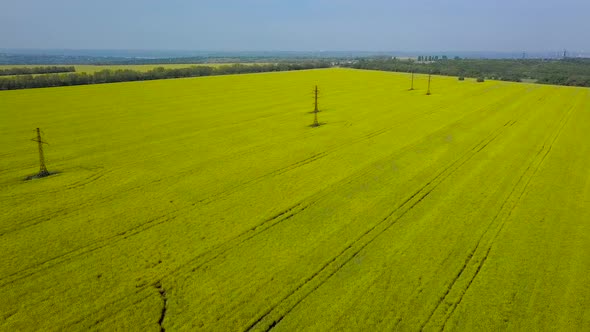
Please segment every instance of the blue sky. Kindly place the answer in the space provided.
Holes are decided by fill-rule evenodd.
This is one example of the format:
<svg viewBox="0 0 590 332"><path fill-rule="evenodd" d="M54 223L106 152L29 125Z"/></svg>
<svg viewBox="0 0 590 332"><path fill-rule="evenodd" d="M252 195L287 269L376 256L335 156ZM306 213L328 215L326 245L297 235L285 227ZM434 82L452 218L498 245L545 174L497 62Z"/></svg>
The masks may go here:
<svg viewBox="0 0 590 332"><path fill-rule="evenodd" d="M342 0L318 0L278 1L268 0L159 0L105 0L95 1L73 0L0 0L0 48L137 49L247 51L274 50L294 51L347 50L370 51L548 51L564 49L590 51L587 34L590 29L590 0L505 0L487 1L471 0L423 1L371 0L360 1Z"/></svg>

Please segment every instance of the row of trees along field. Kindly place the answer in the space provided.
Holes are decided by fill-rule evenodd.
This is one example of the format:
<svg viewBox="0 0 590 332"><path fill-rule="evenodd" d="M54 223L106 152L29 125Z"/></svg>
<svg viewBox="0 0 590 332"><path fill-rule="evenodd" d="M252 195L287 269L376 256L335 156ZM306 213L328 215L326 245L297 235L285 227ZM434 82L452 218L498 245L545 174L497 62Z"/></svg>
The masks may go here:
<svg viewBox="0 0 590 332"><path fill-rule="evenodd" d="M75 66L43 66L41 67L14 67L10 68L0 69L0 76L18 75L37 74L60 73L75 72Z"/></svg>
<svg viewBox="0 0 590 332"><path fill-rule="evenodd" d="M183 68L166 68L160 67L144 72L136 71L127 69L119 70L111 70L107 69L91 73L48 74L35 76L31 75L23 75L0 78L0 90L7 90L79 85L121 82L164 79L234 74L299 70L321 68L326 68L331 66L330 62L320 61L311 61L309 62L266 64L237 64L214 67L206 66L194 66Z"/></svg>
<svg viewBox="0 0 590 332"><path fill-rule="evenodd" d="M428 73L451 76L484 77L491 79L519 82L523 80L532 80L538 83L562 85L590 87L590 59L567 59L557 60L525 59L521 60L511 59L444 59L429 61L427 56L425 62L393 59L389 57L375 57L377 58L360 59L347 63L340 64L341 66L361 69L405 72Z"/></svg>

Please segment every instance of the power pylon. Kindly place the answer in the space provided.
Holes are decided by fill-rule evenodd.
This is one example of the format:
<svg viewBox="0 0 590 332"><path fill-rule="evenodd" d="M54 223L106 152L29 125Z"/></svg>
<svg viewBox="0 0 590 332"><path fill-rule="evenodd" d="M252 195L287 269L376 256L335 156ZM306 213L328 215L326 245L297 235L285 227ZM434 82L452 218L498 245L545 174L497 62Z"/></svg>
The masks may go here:
<svg viewBox="0 0 590 332"><path fill-rule="evenodd" d="M312 125L312 127L318 127L319 125L318 119L317 117L317 113L319 112L314 112L314 121Z"/></svg>
<svg viewBox="0 0 590 332"><path fill-rule="evenodd" d="M411 86L410 90L414 90L414 72L412 69L411 76Z"/></svg>
<svg viewBox="0 0 590 332"><path fill-rule="evenodd" d="M37 137L32 139L32 141L34 141L38 143L38 147L40 166L40 170L36 177L45 177L50 175L46 167L45 162L43 147L43 144L49 144L45 142L44 142L41 137L41 132L39 128L37 128L36 127Z"/></svg>
<svg viewBox="0 0 590 332"><path fill-rule="evenodd" d="M426 95L431 95L430 87L431 85L431 73L429 73L428 80L428 87Z"/></svg>
<svg viewBox="0 0 590 332"><path fill-rule="evenodd" d="M318 92L318 87L316 84L314 91L314 112L313 110L314 116L314 121L312 125L310 126L314 127L318 127L320 125L318 121L317 114L319 112L318 103L318 98L319 90Z"/></svg>
<svg viewBox="0 0 590 332"><path fill-rule="evenodd" d="M314 112L319 112L318 105L318 88L316 84L314 91Z"/></svg>

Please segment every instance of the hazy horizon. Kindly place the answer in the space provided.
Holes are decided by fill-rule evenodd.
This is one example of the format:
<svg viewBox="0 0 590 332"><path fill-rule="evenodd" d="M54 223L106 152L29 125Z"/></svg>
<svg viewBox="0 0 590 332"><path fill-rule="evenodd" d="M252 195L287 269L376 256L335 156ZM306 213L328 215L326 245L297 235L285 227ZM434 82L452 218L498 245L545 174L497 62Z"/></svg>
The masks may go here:
<svg viewBox="0 0 590 332"><path fill-rule="evenodd" d="M466 0L451 0L444 4L432 1L410 2L377 0L364 2L324 0L317 1L303 0L292 4L268 0L254 0L246 3L236 0L201 1L196 2L177 0L164 2L131 0L121 3L112 0L90 3L68 0L45 1L26 0L5 4L0 16L0 29L12 32L0 35L0 49L69 50L146 50L200 52L316 52L320 51L345 52L556 52L565 49L583 53L590 49L581 31L590 30L590 21L586 19L586 13L590 11L590 2L567 0L559 2L544 0L534 2L519 0L478 3Z"/></svg>

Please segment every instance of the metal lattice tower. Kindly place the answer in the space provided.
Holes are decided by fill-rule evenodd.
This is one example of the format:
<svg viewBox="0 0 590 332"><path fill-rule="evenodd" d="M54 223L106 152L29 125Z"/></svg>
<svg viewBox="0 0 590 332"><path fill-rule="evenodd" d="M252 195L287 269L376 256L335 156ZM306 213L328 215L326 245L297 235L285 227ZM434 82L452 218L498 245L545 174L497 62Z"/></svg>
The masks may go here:
<svg viewBox="0 0 590 332"><path fill-rule="evenodd" d="M316 84L314 91L314 96L315 94L314 101L314 112L319 112L318 105L318 88Z"/></svg>
<svg viewBox="0 0 590 332"><path fill-rule="evenodd" d="M47 169L45 163L44 153L43 148L43 144L49 144L42 140L40 128L36 128L37 136L37 137L32 139L32 141L34 141L38 143L38 147L40 166L40 170L38 174L37 173L37 177L42 177L49 176L50 174Z"/></svg>
<svg viewBox="0 0 590 332"><path fill-rule="evenodd" d="M431 95L430 87L431 85L431 73L429 73L428 80L428 87L426 95Z"/></svg>
<svg viewBox="0 0 590 332"><path fill-rule="evenodd" d="M414 90L414 72L412 69L411 76L411 86L410 90Z"/></svg>
<svg viewBox="0 0 590 332"><path fill-rule="evenodd" d="M317 112L314 112L314 124L313 122L312 126L315 127L319 126L317 115Z"/></svg>
<svg viewBox="0 0 590 332"><path fill-rule="evenodd" d="M314 116L314 121L312 125L312 127L318 127L319 125L317 114L319 112L318 105L318 98L319 90L318 92L318 87L316 84L314 91L314 112L313 110Z"/></svg>

